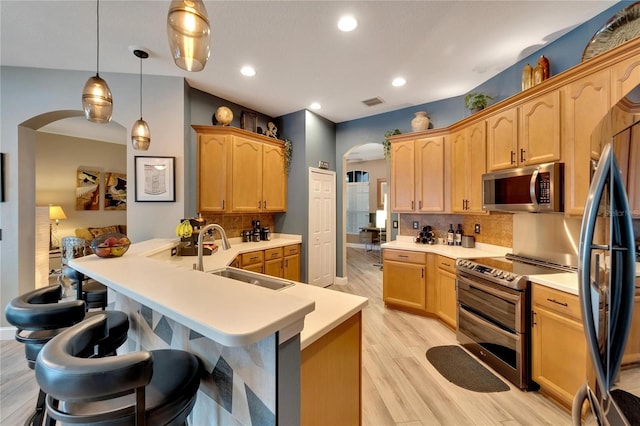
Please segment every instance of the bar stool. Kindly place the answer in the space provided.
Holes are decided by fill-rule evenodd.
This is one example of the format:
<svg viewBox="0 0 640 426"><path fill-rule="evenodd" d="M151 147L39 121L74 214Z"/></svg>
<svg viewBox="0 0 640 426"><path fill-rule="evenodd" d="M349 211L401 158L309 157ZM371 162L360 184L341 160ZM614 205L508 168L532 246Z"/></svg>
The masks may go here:
<svg viewBox="0 0 640 426"><path fill-rule="evenodd" d="M120 345L126 341L129 327L128 317L125 313L118 311L113 311L86 313L84 300L76 300L58 303L63 293L63 287L59 285L53 285L28 292L12 300L5 308L5 315L8 322L17 328L15 335L16 340L25 344L25 355L29 368L34 369L38 354L47 343L64 329L80 322L84 319L99 313L103 314L107 317L108 329L105 337L80 355L84 357L104 356L113 354ZM25 424L41 425L44 417L45 392L40 389L35 411L27 420Z"/></svg>
<svg viewBox="0 0 640 426"><path fill-rule="evenodd" d="M75 258L82 257L90 253L89 244L87 240L77 237L68 236L61 239L61 265L62 275L65 276L77 286L77 299L86 301L86 309L97 308L104 310L107 305L107 289L104 285L94 281L90 281L84 282L86 278L85 275L68 266L68 262Z"/></svg>
<svg viewBox="0 0 640 426"><path fill-rule="evenodd" d="M106 329L106 317L100 311L95 316L67 329L51 340L38 355L35 371L38 384L47 393L46 404L47 415L63 424L72 423L111 425L175 425L184 424L195 403L200 381L200 363L197 357L190 353L178 350L168 350L144 351L97 359L82 359L77 356L105 337Z"/></svg>

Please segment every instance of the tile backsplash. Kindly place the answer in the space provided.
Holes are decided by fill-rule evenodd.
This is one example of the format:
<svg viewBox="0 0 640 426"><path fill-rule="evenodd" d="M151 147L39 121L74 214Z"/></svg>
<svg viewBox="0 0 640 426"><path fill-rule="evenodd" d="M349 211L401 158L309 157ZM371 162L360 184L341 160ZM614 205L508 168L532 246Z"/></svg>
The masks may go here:
<svg viewBox="0 0 640 426"><path fill-rule="evenodd" d="M213 214L204 212L202 215L207 221L207 223L216 223L223 227L226 233L228 238L241 237L241 231L251 229L252 221L255 220L260 220L261 224L261 227L270 227L271 232L274 232L274 218L273 214L264 213L260 214L247 213L245 214Z"/></svg>
<svg viewBox="0 0 640 426"><path fill-rule="evenodd" d="M507 247L513 247L513 215L509 213L497 213L493 212L489 214L477 215L428 214L400 214L400 235L415 236L422 227L428 225L432 226L438 238L446 237L449 224L453 224L455 230L458 224L463 224L463 235L473 235L477 242L497 245ZM475 224L480 224L480 234L475 234L474 231ZM413 230L413 222L418 220L419 226L418 230Z"/></svg>

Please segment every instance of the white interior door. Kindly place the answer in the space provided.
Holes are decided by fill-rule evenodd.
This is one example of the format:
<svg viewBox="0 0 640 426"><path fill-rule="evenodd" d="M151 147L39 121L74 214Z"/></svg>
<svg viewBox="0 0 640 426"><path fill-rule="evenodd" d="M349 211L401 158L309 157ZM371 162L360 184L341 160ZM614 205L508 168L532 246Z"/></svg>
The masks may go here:
<svg viewBox="0 0 640 426"><path fill-rule="evenodd" d="M307 259L308 283L313 285L325 287L333 284L335 276L336 228L336 197L335 193L336 179L335 172L310 167L309 172L309 251Z"/></svg>

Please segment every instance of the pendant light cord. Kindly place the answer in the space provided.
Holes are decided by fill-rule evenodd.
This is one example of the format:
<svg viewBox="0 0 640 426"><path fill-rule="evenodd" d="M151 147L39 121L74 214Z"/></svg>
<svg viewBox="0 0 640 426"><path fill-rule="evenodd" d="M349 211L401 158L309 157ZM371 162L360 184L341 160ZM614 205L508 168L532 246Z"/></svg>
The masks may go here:
<svg viewBox="0 0 640 426"><path fill-rule="evenodd" d="M96 76L99 76L99 49L100 45L99 38L99 21L100 23L99 16L99 0L96 0L97 7L96 8L97 23L96 27L97 31L96 30L97 38L97 50L96 48L97 56L96 60L97 64L96 67L97 71L96 72Z"/></svg>
<svg viewBox="0 0 640 426"><path fill-rule="evenodd" d="M140 60L140 118L142 121L142 104L143 100L142 95L142 86L143 82L142 81L142 65L143 59L141 55Z"/></svg>

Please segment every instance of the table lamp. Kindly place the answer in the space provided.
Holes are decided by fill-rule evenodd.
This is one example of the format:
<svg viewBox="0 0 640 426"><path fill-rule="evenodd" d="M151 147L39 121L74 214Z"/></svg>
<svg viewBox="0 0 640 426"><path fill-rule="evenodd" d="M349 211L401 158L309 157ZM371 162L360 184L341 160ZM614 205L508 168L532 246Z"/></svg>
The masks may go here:
<svg viewBox="0 0 640 426"><path fill-rule="evenodd" d="M57 227L59 223L59 220L63 220L67 218L61 206L55 205L49 205L49 217L50 221L55 221ZM53 245L52 230L52 223L50 222L50 240L49 249L52 250L59 247Z"/></svg>

